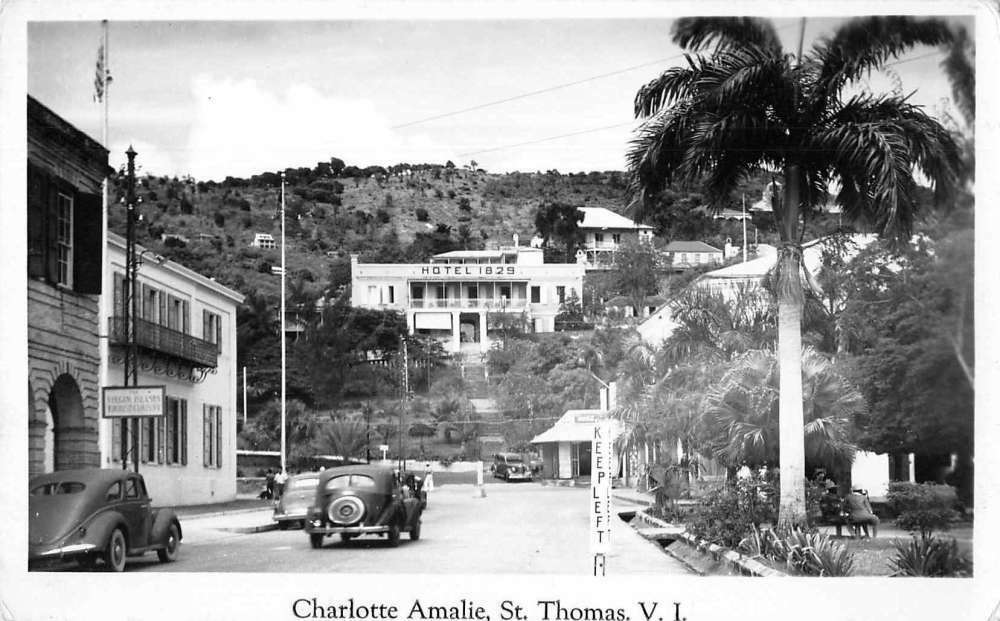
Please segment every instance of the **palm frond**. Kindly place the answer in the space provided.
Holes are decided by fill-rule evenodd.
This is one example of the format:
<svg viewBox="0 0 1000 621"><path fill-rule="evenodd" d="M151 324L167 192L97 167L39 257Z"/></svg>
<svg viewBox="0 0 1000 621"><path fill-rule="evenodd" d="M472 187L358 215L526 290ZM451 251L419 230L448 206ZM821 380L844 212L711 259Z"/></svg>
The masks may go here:
<svg viewBox="0 0 1000 621"><path fill-rule="evenodd" d="M845 84L858 79L874 69L918 45L937 46L951 42L953 35L947 24L941 18L917 19L907 16L872 16L853 19L842 25L832 37L825 37L815 44L810 54L810 62L815 68L815 87L810 97L815 109L824 109L831 100L837 97Z"/></svg>
<svg viewBox="0 0 1000 621"><path fill-rule="evenodd" d="M951 83L954 103L962 114L967 124L971 126L975 119L975 68L974 64L975 54L974 42L970 38L964 27L959 27L956 31L946 57L940 64L948 76Z"/></svg>
<svg viewBox="0 0 1000 621"><path fill-rule="evenodd" d="M697 77L697 69L691 57L687 57L689 67L674 67L667 70L657 78L642 86L636 94L634 105L634 113L637 118L647 118L668 107L677 101L682 100L690 96Z"/></svg>
<svg viewBox="0 0 1000 621"><path fill-rule="evenodd" d="M706 49L714 45L717 50L752 45L780 54L781 44L772 22L754 17L691 17L676 20L673 25L671 36L674 43L685 49L697 51Z"/></svg>

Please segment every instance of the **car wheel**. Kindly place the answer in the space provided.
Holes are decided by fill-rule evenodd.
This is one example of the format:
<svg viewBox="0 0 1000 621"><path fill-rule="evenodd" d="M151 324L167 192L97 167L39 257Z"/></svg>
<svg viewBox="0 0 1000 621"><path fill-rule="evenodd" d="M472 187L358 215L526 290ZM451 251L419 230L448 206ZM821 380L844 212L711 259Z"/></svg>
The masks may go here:
<svg viewBox="0 0 1000 621"><path fill-rule="evenodd" d="M394 547L398 547L400 540L400 529L398 523L393 523L390 527L388 534L388 542L389 546Z"/></svg>
<svg viewBox="0 0 1000 621"><path fill-rule="evenodd" d="M122 572L125 568L127 547L125 537L121 529L115 528L109 538L103 557L107 570L114 572Z"/></svg>
<svg viewBox="0 0 1000 621"><path fill-rule="evenodd" d="M310 544L313 549L319 549L323 547L324 534L320 533L310 533Z"/></svg>
<svg viewBox="0 0 1000 621"><path fill-rule="evenodd" d="M179 550L180 540L179 531L177 525L172 523L169 527L164 548L157 550L157 554L160 562L165 563L175 561Z"/></svg>
<svg viewBox="0 0 1000 621"><path fill-rule="evenodd" d="M417 520L412 528L409 533L410 540L414 541L419 540L420 536L421 528L421 520L417 518Z"/></svg>
<svg viewBox="0 0 1000 621"><path fill-rule="evenodd" d="M90 554L85 554L80 556L76 559L79 567L86 570L92 570L95 566L98 559L97 556Z"/></svg>

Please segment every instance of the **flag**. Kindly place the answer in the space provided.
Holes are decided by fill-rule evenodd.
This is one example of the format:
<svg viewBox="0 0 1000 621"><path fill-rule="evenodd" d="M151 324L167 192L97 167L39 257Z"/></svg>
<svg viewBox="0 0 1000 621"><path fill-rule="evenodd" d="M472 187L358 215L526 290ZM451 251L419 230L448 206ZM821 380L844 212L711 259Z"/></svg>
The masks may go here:
<svg viewBox="0 0 1000 621"><path fill-rule="evenodd" d="M94 87L94 102L102 102L106 94L106 87L111 81L111 77L107 65L106 52L107 30L107 19L102 22L102 38L98 50L95 68Z"/></svg>

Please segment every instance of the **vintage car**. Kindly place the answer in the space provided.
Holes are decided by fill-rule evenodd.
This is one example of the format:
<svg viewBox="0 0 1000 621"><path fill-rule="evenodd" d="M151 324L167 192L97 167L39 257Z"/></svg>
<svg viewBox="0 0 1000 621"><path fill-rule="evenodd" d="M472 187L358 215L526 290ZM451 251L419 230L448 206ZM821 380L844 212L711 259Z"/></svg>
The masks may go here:
<svg viewBox="0 0 1000 621"><path fill-rule="evenodd" d="M531 481L533 477L531 469L525 464L521 455L514 453L498 453L494 455L494 462L492 468L494 477L499 477L509 482L514 480Z"/></svg>
<svg viewBox="0 0 1000 621"><path fill-rule="evenodd" d="M305 528L313 548L322 548L325 538L336 534L345 542L357 536L373 534L386 537L390 546L397 546L402 532L408 532L411 540L419 539L421 531L422 505L420 500L401 480L393 470L383 467L364 465L352 465L328 469L321 473L313 504L310 508Z"/></svg>
<svg viewBox="0 0 1000 621"><path fill-rule="evenodd" d="M155 549L161 562L172 562L177 556L182 536L180 521L170 508L152 508L142 476L128 471L112 469L80 469L53 472L32 478L29 483L29 568L50 561L73 559L83 568L94 568L100 559L107 570L119 572L124 570L127 556L140 556Z"/></svg>
<svg viewBox="0 0 1000 621"><path fill-rule="evenodd" d="M304 525L309 508L312 504L315 497L320 474L316 472L293 475L286 482L281 496L275 503L272 519L278 524L279 529L284 530L291 525Z"/></svg>

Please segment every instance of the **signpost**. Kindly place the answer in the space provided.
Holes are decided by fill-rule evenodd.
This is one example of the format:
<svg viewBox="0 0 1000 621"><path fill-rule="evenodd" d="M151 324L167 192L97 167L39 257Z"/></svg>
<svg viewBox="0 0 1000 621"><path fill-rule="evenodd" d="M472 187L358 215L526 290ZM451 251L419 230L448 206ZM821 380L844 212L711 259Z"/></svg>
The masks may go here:
<svg viewBox="0 0 1000 621"><path fill-rule="evenodd" d="M604 576L606 568L606 556L610 550L611 526L612 513L611 508L611 496L613 469L613 429L610 414L614 399L614 386L601 389L601 414L595 422L592 440L591 493L590 504L590 548L594 558L593 569L595 576Z"/></svg>

